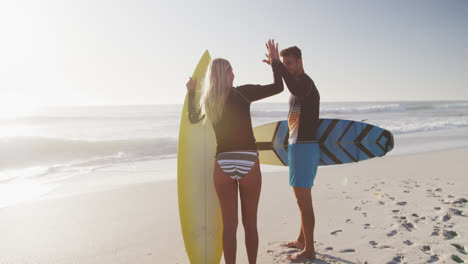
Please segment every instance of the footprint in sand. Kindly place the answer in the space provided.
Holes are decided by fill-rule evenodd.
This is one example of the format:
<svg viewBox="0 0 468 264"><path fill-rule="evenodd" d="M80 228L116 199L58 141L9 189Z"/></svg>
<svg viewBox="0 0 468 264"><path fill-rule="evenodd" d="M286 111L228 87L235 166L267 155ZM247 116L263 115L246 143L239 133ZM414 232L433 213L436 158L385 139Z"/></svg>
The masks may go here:
<svg viewBox="0 0 468 264"><path fill-rule="evenodd" d="M380 204L378 205L385 205L385 203L386 202L382 201L377 202Z"/></svg>
<svg viewBox="0 0 468 264"><path fill-rule="evenodd" d="M453 260L458 263L464 263L464 262L461 258L456 255L452 255L451 258Z"/></svg>
<svg viewBox="0 0 468 264"><path fill-rule="evenodd" d="M431 247L427 245L424 245L421 250L426 253L429 252L431 252Z"/></svg>
<svg viewBox="0 0 468 264"><path fill-rule="evenodd" d="M344 249L346 250L341 250L340 253L352 253L357 251L353 249Z"/></svg>
<svg viewBox="0 0 468 264"><path fill-rule="evenodd" d="M455 206L463 206L467 204L468 202L468 200L464 198L460 198L453 202L451 204Z"/></svg>
<svg viewBox="0 0 468 264"><path fill-rule="evenodd" d="M405 201L401 201L403 202L399 202L396 204L400 206L404 206L408 203Z"/></svg>
<svg viewBox="0 0 468 264"><path fill-rule="evenodd" d="M421 218L419 219L415 219L414 222L418 224L419 223L423 220Z"/></svg>
<svg viewBox="0 0 468 264"><path fill-rule="evenodd" d="M407 240L403 242L405 244L409 246L413 245L414 243L409 240Z"/></svg>
<svg viewBox="0 0 468 264"><path fill-rule="evenodd" d="M399 213L401 211L399 210L392 210L393 213Z"/></svg>
<svg viewBox="0 0 468 264"><path fill-rule="evenodd" d="M453 246L458 250L458 252L462 253L460 254L468 255L467 251L466 251L465 247L459 244L450 244Z"/></svg>
<svg viewBox="0 0 468 264"><path fill-rule="evenodd" d="M394 230L386 234L388 236L386 237L391 237L397 234L399 232L396 230Z"/></svg>
<svg viewBox="0 0 468 264"><path fill-rule="evenodd" d="M395 256L390 263L400 263L404 261L405 259L406 258L402 255L397 255L399 256Z"/></svg>
<svg viewBox="0 0 468 264"><path fill-rule="evenodd" d="M324 249L327 251L332 251L333 249L333 247L328 247Z"/></svg>
<svg viewBox="0 0 468 264"><path fill-rule="evenodd" d="M371 229L372 228L371 224L366 223L365 225L364 223L364 229Z"/></svg>
<svg viewBox="0 0 468 264"><path fill-rule="evenodd" d="M352 223L352 220L351 219L347 219L346 222L347 223Z"/></svg>
<svg viewBox="0 0 468 264"><path fill-rule="evenodd" d="M436 226L432 227L434 228L432 233L431 236L440 236L440 227Z"/></svg>
<svg viewBox="0 0 468 264"><path fill-rule="evenodd" d="M429 263L434 263L440 260L438 255L432 255L428 261L426 262Z"/></svg>
<svg viewBox="0 0 468 264"><path fill-rule="evenodd" d="M426 197L439 197L440 199L441 195L437 194L436 194L434 190L425 190L428 192L428 196Z"/></svg>
<svg viewBox="0 0 468 264"><path fill-rule="evenodd" d="M392 248L392 247L387 245L383 245L377 248L381 249L385 249Z"/></svg>
<svg viewBox="0 0 468 264"><path fill-rule="evenodd" d="M404 227L409 231L411 232L412 231L415 229L413 224L409 223L410 222L406 222L402 224L403 226Z"/></svg>
<svg viewBox="0 0 468 264"><path fill-rule="evenodd" d="M443 204L445 204L449 205L450 203L451 202L444 200L446 199L438 199L438 201L439 201Z"/></svg>
<svg viewBox="0 0 468 264"><path fill-rule="evenodd" d="M369 244L373 246L374 248L379 244L377 242L373 241L369 241Z"/></svg>
<svg viewBox="0 0 468 264"><path fill-rule="evenodd" d="M453 208L450 208L450 211L454 214L458 216L464 216L466 215L463 215L463 211Z"/></svg>
<svg viewBox="0 0 468 264"><path fill-rule="evenodd" d="M447 231L447 229L444 233L444 237L447 239L452 239L456 237L457 235L458 237L458 233L454 231Z"/></svg>
<svg viewBox="0 0 468 264"><path fill-rule="evenodd" d="M342 230L337 230L335 231L334 231L329 234L334 235L336 236L338 233L343 232Z"/></svg>
<svg viewBox="0 0 468 264"><path fill-rule="evenodd" d="M450 220L452 216L451 215L451 211L449 211L444 215L443 220L445 222L446 222Z"/></svg>

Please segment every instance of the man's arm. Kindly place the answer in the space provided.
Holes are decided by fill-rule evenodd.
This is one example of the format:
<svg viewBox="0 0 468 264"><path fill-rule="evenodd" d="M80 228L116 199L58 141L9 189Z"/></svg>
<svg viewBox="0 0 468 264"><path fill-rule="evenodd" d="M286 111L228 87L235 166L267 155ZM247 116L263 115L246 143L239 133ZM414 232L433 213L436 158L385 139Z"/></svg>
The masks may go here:
<svg viewBox="0 0 468 264"><path fill-rule="evenodd" d="M276 60L272 63L276 63L280 65L278 67L285 82L289 90L294 96L303 97L309 95L310 93L313 89L314 84L308 78L304 78L296 79L289 73L282 62L278 60Z"/></svg>

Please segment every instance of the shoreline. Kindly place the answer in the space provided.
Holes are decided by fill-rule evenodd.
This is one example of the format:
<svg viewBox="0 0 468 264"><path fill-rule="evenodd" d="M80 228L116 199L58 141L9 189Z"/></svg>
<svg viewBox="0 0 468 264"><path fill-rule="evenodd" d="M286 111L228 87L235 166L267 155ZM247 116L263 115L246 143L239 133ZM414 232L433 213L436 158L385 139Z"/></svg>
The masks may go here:
<svg viewBox="0 0 468 264"><path fill-rule="evenodd" d="M177 180L177 157L172 158L156 159L149 160L145 158L139 161L107 163L94 163L93 159L77 161L61 164L50 164L41 166L21 168L14 170L0 172L0 208L7 206L13 206L18 203L63 196L75 195L81 193L110 190L116 187L124 187L143 182L147 183L165 180ZM395 141L395 148L384 157L408 156L427 153L458 149L468 147L468 128L453 128L455 129L440 130L394 135ZM287 171L287 167L281 167L262 165L263 171L268 172ZM341 166L354 166L352 162ZM334 167L324 166L327 170Z"/></svg>

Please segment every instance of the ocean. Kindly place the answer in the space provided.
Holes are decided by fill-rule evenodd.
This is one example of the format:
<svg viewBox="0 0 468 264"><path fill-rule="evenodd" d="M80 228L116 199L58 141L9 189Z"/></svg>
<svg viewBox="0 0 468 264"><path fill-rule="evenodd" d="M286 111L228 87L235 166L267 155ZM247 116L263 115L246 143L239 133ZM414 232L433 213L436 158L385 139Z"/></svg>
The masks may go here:
<svg viewBox="0 0 468 264"><path fill-rule="evenodd" d="M99 106L42 108L33 112L14 115L0 114L0 206L34 199L68 183L80 182L80 178L103 187L120 183L130 184L135 182L164 180L176 178L177 141L182 105L149 105L147 106ZM468 101L430 102L321 102L320 114L321 118L336 118L362 121L376 125L391 131L395 138L395 149L388 155L401 155L468 146ZM275 121L286 119L288 107L286 103L253 103L251 110L254 126ZM107 175L104 182L99 175Z"/></svg>

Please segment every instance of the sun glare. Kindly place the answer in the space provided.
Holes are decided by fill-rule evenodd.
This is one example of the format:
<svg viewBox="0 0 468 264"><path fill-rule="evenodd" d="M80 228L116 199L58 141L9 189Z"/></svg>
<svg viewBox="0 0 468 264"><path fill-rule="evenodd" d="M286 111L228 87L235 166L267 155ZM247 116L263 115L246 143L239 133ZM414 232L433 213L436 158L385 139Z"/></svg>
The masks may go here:
<svg viewBox="0 0 468 264"><path fill-rule="evenodd" d="M38 108L25 103L19 103L16 101L0 101L0 118L4 118L13 119L18 117L32 115L37 112Z"/></svg>

